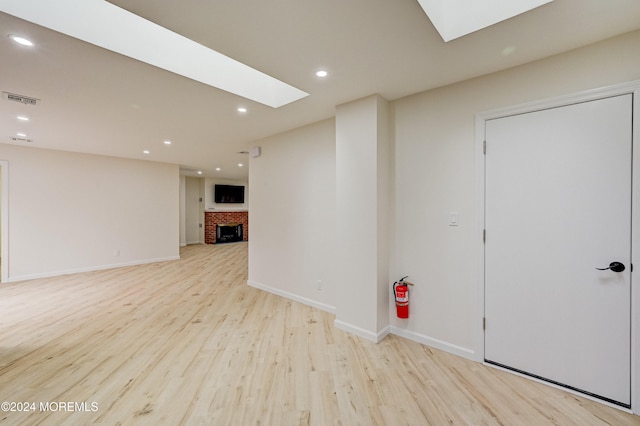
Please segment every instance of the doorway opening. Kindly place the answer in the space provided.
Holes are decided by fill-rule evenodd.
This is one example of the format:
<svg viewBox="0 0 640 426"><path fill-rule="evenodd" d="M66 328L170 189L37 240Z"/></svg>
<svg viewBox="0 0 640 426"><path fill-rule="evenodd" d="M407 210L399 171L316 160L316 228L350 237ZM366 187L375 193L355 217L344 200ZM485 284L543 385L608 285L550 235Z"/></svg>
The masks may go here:
<svg viewBox="0 0 640 426"><path fill-rule="evenodd" d="M8 251L8 162L0 160L0 283L4 283L8 281L9 254Z"/></svg>

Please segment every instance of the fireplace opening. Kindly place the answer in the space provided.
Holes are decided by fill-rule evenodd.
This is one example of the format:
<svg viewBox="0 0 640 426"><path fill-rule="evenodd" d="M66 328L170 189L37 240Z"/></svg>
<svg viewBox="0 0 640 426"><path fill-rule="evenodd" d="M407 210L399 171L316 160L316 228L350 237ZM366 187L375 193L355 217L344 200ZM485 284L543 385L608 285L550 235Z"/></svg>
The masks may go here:
<svg viewBox="0 0 640 426"><path fill-rule="evenodd" d="M216 243L224 243L242 241L243 239L243 225L240 223L227 223L223 224L216 224Z"/></svg>

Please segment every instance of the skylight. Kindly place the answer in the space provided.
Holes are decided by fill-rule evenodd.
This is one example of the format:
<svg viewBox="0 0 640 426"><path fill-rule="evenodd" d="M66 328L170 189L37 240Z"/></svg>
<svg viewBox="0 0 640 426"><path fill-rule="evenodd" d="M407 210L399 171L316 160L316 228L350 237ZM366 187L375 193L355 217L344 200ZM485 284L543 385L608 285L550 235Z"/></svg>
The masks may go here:
<svg viewBox="0 0 640 426"><path fill-rule="evenodd" d="M526 12L548 3L554 0L417 0L445 42L458 38L505 20Z"/></svg>
<svg viewBox="0 0 640 426"><path fill-rule="evenodd" d="M308 96L306 92L300 90L224 55L103 0L24 0L18 1L0 0L0 10L17 17L118 53L243 97L276 108Z"/></svg>

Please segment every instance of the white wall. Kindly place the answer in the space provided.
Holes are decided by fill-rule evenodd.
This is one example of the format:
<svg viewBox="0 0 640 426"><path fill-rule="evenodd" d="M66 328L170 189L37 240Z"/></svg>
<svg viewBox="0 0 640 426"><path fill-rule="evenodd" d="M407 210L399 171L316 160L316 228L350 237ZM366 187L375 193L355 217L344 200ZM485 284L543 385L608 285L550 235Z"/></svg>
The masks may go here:
<svg viewBox="0 0 640 426"><path fill-rule="evenodd" d="M475 195L476 182L475 159L475 114L487 110L597 88L640 78L640 31L540 61L458 84L401 99L393 103L395 128L396 164L396 248L392 270L394 276L409 275L416 285L411 294L411 319L405 320L393 319L392 323L408 336L471 357L477 349L474 325L478 324L477 264L479 256L477 245L481 230L476 226ZM449 212L459 212L459 227L448 227Z"/></svg>
<svg viewBox="0 0 640 426"><path fill-rule="evenodd" d="M262 156L251 159L249 172L250 202L249 279L251 285L331 311L334 309L337 282L340 278L335 275L336 254L335 231L336 220L335 179L335 120L328 120L256 142L262 147Z"/></svg>
<svg viewBox="0 0 640 426"><path fill-rule="evenodd" d="M417 285L411 289L411 316L407 321L395 318L393 302L389 304L393 332L471 358L477 357L476 327L478 323L477 264L479 257L477 246L480 231L476 225L475 114L487 110L597 88L640 78L640 31L629 34L533 63L465 82L399 99L391 103L394 168L389 184L393 185L390 229L393 235L389 284L406 274ZM313 289L315 279L335 263L335 235L295 233L298 229L331 230L330 218L335 214L330 194L335 183L335 153L328 147L336 141L332 127L323 122L263 140L263 156L250 163L252 240L250 244L250 279L290 296L302 298L309 302L336 306L335 299ZM459 227L448 227L448 216L452 211L459 214ZM325 285L325 292L344 284L340 277L334 277L335 281ZM289 189L287 196L281 192L281 188Z"/></svg>
<svg viewBox="0 0 640 426"><path fill-rule="evenodd" d="M389 116L388 102L379 96L371 96L336 107L336 190L337 270L345 285L341 287L340 296L337 300L335 326L377 342L387 334L389 322L389 231L388 211L392 207L389 202L390 161L389 132L388 124Z"/></svg>
<svg viewBox="0 0 640 426"><path fill-rule="evenodd" d="M0 159L9 161L9 281L162 260L179 258L179 173L177 165L173 165L5 145L0 145Z"/></svg>

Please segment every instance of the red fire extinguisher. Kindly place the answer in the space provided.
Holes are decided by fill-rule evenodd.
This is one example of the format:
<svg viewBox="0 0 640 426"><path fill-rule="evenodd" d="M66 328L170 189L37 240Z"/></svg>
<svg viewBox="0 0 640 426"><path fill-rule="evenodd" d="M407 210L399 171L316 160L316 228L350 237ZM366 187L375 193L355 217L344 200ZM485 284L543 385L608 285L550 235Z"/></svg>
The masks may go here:
<svg viewBox="0 0 640 426"><path fill-rule="evenodd" d="M405 276L398 281L394 282L393 287L395 301L397 313L397 317L405 319L409 317L409 286L413 286L413 284L408 282L404 281L408 276Z"/></svg>

